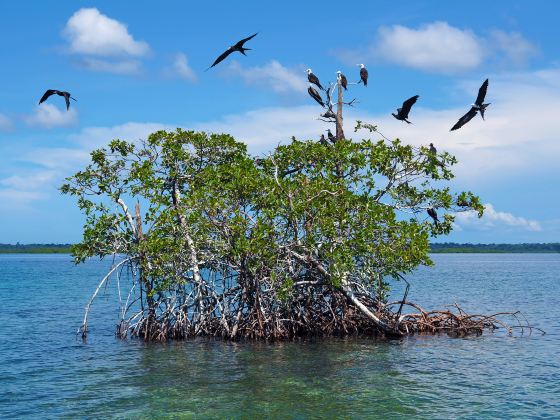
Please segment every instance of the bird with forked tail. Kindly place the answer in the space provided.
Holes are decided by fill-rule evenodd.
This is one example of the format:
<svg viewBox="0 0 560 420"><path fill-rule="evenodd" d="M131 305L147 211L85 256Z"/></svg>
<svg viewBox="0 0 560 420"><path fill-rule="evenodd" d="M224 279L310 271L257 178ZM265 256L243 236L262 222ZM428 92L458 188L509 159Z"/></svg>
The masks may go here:
<svg viewBox="0 0 560 420"><path fill-rule="evenodd" d="M39 105L45 101L51 96L55 94L59 96L63 96L65 99L67 111L69 110L70 103L70 99L76 101L78 100L73 97L72 97L70 93L65 91L61 91L53 89L49 89L44 93L39 102Z"/></svg>
<svg viewBox="0 0 560 420"><path fill-rule="evenodd" d="M258 33L252 35L239 41L235 45L231 46L216 59L212 65L205 70L206 71L218 64L226 58L232 53L236 51L246 56L245 51L252 50L249 48L245 48L244 43L250 40L255 37Z"/></svg>
<svg viewBox="0 0 560 420"><path fill-rule="evenodd" d="M484 103L487 91L489 81L490 80L486 79L481 86L474 104L472 104L470 110L460 118L454 126L449 130L452 131L457 130L467 123L479 112L484 121L484 114L486 109L491 103Z"/></svg>
<svg viewBox="0 0 560 420"><path fill-rule="evenodd" d="M409 124L411 124L411 122L407 119L410 111L412 107L416 102L420 95L416 95L412 97L403 102L402 107L397 109L397 114L393 113L392 114L395 118L399 120L404 121Z"/></svg>

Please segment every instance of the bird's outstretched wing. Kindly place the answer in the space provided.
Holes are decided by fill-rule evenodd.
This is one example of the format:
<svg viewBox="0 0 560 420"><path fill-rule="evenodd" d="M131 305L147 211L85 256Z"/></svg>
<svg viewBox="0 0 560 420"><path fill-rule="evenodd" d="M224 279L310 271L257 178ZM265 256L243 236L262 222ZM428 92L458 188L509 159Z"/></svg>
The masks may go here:
<svg viewBox="0 0 560 420"><path fill-rule="evenodd" d="M361 79L364 84L364 86L367 86L368 74L368 73L367 69L363 68L360 71L360 75Z"/></svg>
<svg viewBox="0 0 560 420"><path fill-rule="evenodd" d="M211 66L206 69L206 71L211 68L215 66L225 59L227 57L234 51L232 48L229 48L217 58Z"/></svg>
<svg viewBox="0 0 560 420"><path fill-rule="evenodd" d="M44 93L39 102L39 104L40 104L50 97L52 95L56 93L57 91L58 90L49 89Z"/></svg>
<svg viewBox="0 0 560 420"><path fill-rule="evenodd" d="M412 97L403 102L403 105L401 111L399 111L399 114L402 114L404 118L407 118L410 111L412 107L419 97L419 95L416 95Z"/></svg>
<svg viewBox="0 0 560 420"><path fill-rule="evenodd" d="M251 39L255 37L258 33L253 34L253 35L243 39L239 41L235 44L235 47L239 47L238 48L242 47L244 43Z"/></svg>
<svg viewBox="0 0 560 420"><path fill-rule="evenodd" d="M66 92L64 92L63 95L65 99L67 110L67 111L69 110L70 102L70 93Z"/></svg>
<svg viewBox="0 0 560 420"><path fill-rule="evenodd" d="M475 103L480 106L481 105L483 104L487 91L489 81L487 78L483 83L479 89L478 95L476 100Z"/></svg>
<svg viewBox="0 0 560 420"><path fill-rule="evenodd" d="M468 122L477 114L477 110L475 107L471 107L471 109L458 120L456 124L452 127L450 131L452 131L456 130L460 128Z"/></svg>

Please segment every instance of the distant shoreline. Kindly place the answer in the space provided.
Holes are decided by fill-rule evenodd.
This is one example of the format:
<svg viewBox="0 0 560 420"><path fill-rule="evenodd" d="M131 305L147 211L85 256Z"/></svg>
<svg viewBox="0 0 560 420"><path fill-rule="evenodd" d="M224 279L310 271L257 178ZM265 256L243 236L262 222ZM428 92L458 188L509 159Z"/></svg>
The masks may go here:
<svg viewBox="0 0 560 420"><path fill-rule="evenodd" d="M560 253L560 243L545 243L523 244L470 244L448 243L432 243L429 251L436 254L443 253ZM71 253L71 244L0 244L0 254L67 254Z"/></svg>

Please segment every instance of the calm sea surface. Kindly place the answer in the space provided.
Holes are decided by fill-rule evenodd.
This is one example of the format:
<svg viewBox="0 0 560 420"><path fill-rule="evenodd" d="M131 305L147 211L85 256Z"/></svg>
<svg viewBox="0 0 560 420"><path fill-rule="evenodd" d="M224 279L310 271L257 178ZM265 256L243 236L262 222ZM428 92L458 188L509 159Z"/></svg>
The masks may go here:
<svg viewBox="0 0 560 420"><path fill-rule="evenodd" d="M470 311L501 311L522 310L532 323L546 330L546 336L508 337L500 333L490 333L474 338L420 337L391 342L357 339L318 340L272 344L256 343L231 343L207 340L147 345L137 341L122 341L114 338L114 327L118 314L115 291L111 286L96 302L92 311L88 342L84 343L75 336L86 303L109 263L95 261L76 267L67 255L0 255L0 417L21 418L107 418L381 418L560 418L560 255L514 254L498 255L449 254L433 256L437 266L418 270L410 279L412 286L409 298L429 309L457 302Z"/></svg>

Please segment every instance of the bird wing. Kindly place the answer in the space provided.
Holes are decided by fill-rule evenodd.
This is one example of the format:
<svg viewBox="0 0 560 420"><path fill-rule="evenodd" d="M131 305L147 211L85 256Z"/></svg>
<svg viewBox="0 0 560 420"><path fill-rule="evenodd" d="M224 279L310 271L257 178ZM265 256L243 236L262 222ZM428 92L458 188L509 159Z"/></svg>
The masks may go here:
<svg viewBox="0 0 560 420"><path fill-rule="evenodd" d="M255 37L258 33L253 34L253 35L243 39L239 41L235 44L235 47L242 47L244 43L251 39Z"/></svg>
<svg viewBox="0 0 560 420"><path fill-rule="evenodd" d="M360 71L360 76L365 85L366 83L367 85L368 73L368 72L366 68L362 68Z"/></svg>
<svg viewBox="0 0 560 420"><path fill-rule="evenodd" d="M452 127L450 131L452 131L456 130L460 128L468 122L477 114L477 110L475 107L471 107L471 109L458 120L456 124Z"/></svg>
<svg viewBox="0 0 560 420"><path fill-rule="evenodd" d="M49 97L54 94L57 93L57 90L48 89L45 93L44 93L39 102L39 104L40 104L45 101Z"/></svg>
<svg viewBox="0 0 560 420"><path fill-rule="evenodd" d="M70 93L66 92L63 92L63 95L65 99L67 110L67 111L69 110L70 102Z"/></svg>
<svg viewBox="0 0 560 420"><path fill-rule="evenodd" d="M324 107L324 103L321 96L320 95L314 88L310 86L308 89L308 93L319 103Z"/></svg>
<svg viewBox="0 0 560 420"><path fill-rule="evenodd" d="M207 70L217 65L233 52L233 48L229 48L217 58L211 66L206 69Z"/></svg>
<svg viewBox="0 0 560 420"><path fill-rule="evenodd" d="M476 100L475 103L480 106L481 105L482 105L486 95L489 81L487 78L483 83L479 89L478 95Z"/></svg>
<svg viewBox="0 0 560 420"><path fill-rule="evenodd" d="M407 118L410 111L413 105L417 100L419 97L419 95L416 95L412 97L403 102L402 111L404 118ZM398 112L401 113L401 111Z"/></svg>
<svg viewBox="0 0 560 420"><path fill-rule="evenodd" d="M341 74L341 80L342 86L346 88L347 84L347 79L345 75Z"/></svg>

